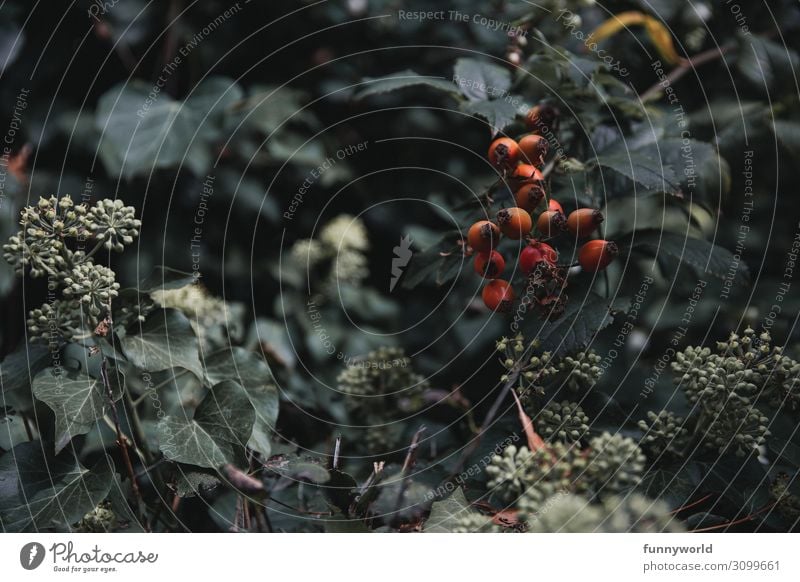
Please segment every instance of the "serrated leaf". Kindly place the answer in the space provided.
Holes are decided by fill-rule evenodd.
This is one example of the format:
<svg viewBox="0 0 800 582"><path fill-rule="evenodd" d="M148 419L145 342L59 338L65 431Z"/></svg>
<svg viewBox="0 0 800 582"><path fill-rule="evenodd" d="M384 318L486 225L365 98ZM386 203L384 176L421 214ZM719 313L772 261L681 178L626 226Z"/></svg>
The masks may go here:
<svg viewBox="0 0 800 582"><path fill-rule="evenodd" d="M598 165L609 168L639 184L648 190L656 190L669 193L677 193L680 188L680 182L673 168L665 164L656 157L652 157L640 152L631 151L623 153L616 153L602 154L595 159Z"/></svg>
<svg viewBox="0 0 800 582"><path fill-rule="evenodd" d="M741 44L737 66L740 72L757 88L764 92L768 92L781 79L792 78L800 63L797 53L785 46L780 45L757 35L751 35Z"/></svg>
<svg viewBox="0 0 800 582"><path fill-rule="evenodd" d="M180 469L176 474L175 493L180 497L194 497L200 495L217 487L222 483L217 472L207 469L201 469L194 467L178 465Z"/></svg>
<svg viewBox="0 0 800 582"><path fill-rule="evenodd" d="M451 533L454 526L460 518L471 511L469 504L460 486L447 498L441 501L434 502L431 507L431 512L423 527L424 533Z"/></svg>
<svg viewBox="0 0 800 582"><path fill-rule="evenodd" d="M790 153L794 158L800 158L800 123L792 121L780 120L774 120L772 126L773 132L778 140Z"/></svg>
<svg viewBox="0 0 800 582"><path fill-rule="evenodd" d="M452 254L441 258L443 259L439 266L436 275L436 283L438 286L442 286L457 277L464 266L464 261L463 256Z"/></svg>
<svg viewBox="0 0 800 582"><path fill-rule="evenodd" d="M6 532L37 531L56 529L64 530L81 519L85 514L95 508L108 494L113 483L114 467L111 458L103 457L90 470L81 466L70 452L64 452L57 456L47 453L41 442L28 442L19 444L0 458L0 529Z"/></svg>
<svg viewBox="0 0 800 582"><path fill-rule="evenodd" d="M703 239L691 238L674 233L657 231L641 231L636 233L632 243L632 249L646 252L656 257L669 256L692 267L697 273L707 273L719 279L724 279L728 277L733 266L738 263L733 279L733 285L745 285L749 280L749 272L745 263L735 259L732 253L726 249Z"/></svg>
<svg viewBox="0 0 800 582"><path fill-rule="evenodd" d="M614 318L609 311L609 301L591 291L582 302L583 297L568 302L567 307L563 315L557 319L544 324L532 318L528 325L529 329L536 332L543 350L547 351L569 353L581 350L592 341L596 333L611 324Z"/></svg>
<svg viewBox="0 0 800 582"><path fill-rule="evenodd" d="M485 101L489 99L505 97L511 86L512 81L510 71L498 65L470 58L461 58L456 61L454 68L454 79L462 93L471 101Z"/></svg>
<svg viewBox="0 0 800 582"><path fill-rule="evenodd" d="M71 440L74 436L88 433L110 408L109 399L102 381L81 372L58 370L54 368L48 368L39 373L33 381L32 390L35 397L46 404L55 413L55 453L58 454ZM108 374L114 399L117 400L122 396L124 388L124 377L117 369L109 369Z"/></svg>
<svg viewBox="0 0 800 582"><path fill-rule="evenodd" d="M441 77L423 76L411 70L405 70L382 77L374 78L365 78L362 82L366 87L359 92L355 97L358 101L367 97L416 86L425 86L454 95L460 95L457 86L453 83Z"/></svg>
<svg viewBox="0 0 800 582"><path fill-rule="evenodd" d="M461 109L465 112L476 116L486 120L490 127L492 136L502 132L507 127L514 123L517 113L517 108L514 100L498 99L494 100L478 101L469 102L462 104Z"/></svg>
<svg viewBox="0 0 800 582"><path fill-rule="evenodd" d="M185 417L169 416L160 421L157 428L159 448L168 460L208 468L217 469L228 463L239 466L245 462L245 447L251 434L255 420L255 413L248 397L243 388L236 382L228 380L214 386L197 408L191 420Z"/></svg>
<svg viewBox="0 0 800 582"><path fill-rule="evenodd" d="M129 361L139 368L151 372L156 372L178 367L188 370L203 379L203 371L199 356L199 344L188 318L182 313L174 309L162 309L150 314L138 333L124 336L121 341L122 348Z"/></svg>
<svg viewBox="0 0 800 582"><path fill-rule="evenodd" d="M263 357L239 347L217 351L206 359L206 377L213 384L227 380L235 380L244 390L255 412L255 420L248 446L268 457L271 449L269 438L277 420L279 409L279 396L270 369Z"/></svg>

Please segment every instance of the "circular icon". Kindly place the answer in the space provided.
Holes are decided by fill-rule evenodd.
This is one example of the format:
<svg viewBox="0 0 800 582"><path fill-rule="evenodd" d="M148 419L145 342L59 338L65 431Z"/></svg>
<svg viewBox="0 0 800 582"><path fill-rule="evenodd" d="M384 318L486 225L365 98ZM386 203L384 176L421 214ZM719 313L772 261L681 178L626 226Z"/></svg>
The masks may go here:
<svg viewBox="0 0 800 582"><path fill-rule="evenodd" d="M33 570L41 565L45 557L45 549L43 545L37 542L30 542L23 546L20 552L20 562L23 568L27 570Z"/></svg>

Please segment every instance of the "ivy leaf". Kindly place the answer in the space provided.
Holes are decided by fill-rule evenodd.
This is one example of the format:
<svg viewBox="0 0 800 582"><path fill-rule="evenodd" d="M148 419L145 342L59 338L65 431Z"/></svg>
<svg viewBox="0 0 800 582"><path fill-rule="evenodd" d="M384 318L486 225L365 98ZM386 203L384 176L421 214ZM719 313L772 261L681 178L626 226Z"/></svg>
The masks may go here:
<svg viewBox="0 0 800 582"><path fill-rule="evenodd" d="M275 461L271 461L265 465L267 469L295 481L300 480L306 480L318 484L327 483L331 478L329 471L319 463L309 460L305 460L295 455L286 455Z"/></svg>
<svg viewBox="0 0 800 582"><path fill-rule="evenodd" d="M451 533L456 522L460 517L471 511L469 504L460 486L447 498L441 501L433 502L430 514L422 529L426 533Z"/></svg>
<svg viewBox="0 0 800 582"><path fill-rule="evenodd" d="M263 358L259 355L239 347L217 351L206 359L206 375L212 385L233 378L244 390L255 411L255 420L248 446L268 457L271 449L269 436L277 420L279 405L279 396L269 367Z"/></svg>
<svg viewBox="0 0 800 582"><path fill-rule="evenodd" d="M374 78L365 78L362 82L367 86L354 97L358 100L371 96L385 93L414 86L425 86L454 95L460 95L457 86L451 82L441 77L423 76L411 70L405 70L382 77Z"/></svg>
<svg viewBox="0 0 800 582"><path fill-rule="evenodd" d="M131 363L143 370L156 372L178 367L188 370L200 378L204 378L199 356L199 344L188 318L182 313L174 309L162 309L150 314L138 334L128 335L121 340L122 349Z"/></svg>
<svg viewBox="0 0 800 582"><path fill-rule="evenodd" d="M240 466L245 462L245 446L252 432L255 419L255 413L246 393L238 383L228 380L216 385L205 397L196 410L193 419L168 416L160 421L157 428L160 449L168 460L197 466L216 469L228 463Z"/></svg>
<svg viewBox="0 0 800 582"><path fill-rule="evenodd" d="M108 395L101 380L80 372L58 370L54 368L48 368L39 373L34 379L32 389L34 396L52 409L55 415L55 428L56 432L55 449L56 455L69 443L74 436L88 433L109 409ZM124 377L119 370L112 368L107 372L115 402L122 396L124 387Z"/></svg>
<svg viewBox="0 0 800 582"><path fill-rule="evenodd" d="M476 116L485 119L490 127L493 136L502 132L505 128L514 123L517 113L517 107L514 103L521 102L514 99L497 99L495 100L475 101L462 104L461 109L465 112Z"/></svg>
<svg viewBox="0 0 800 582"><path fill-rule="evenodd" d="M57 456L46 453L42 442L26 442L18 445L0 458L0 529L7 532L36 531L67 528L78 521L88 512L95 508L108 494L114 480L114 464L108 456L101 459L89 470L80 465L71 452L64 452Z"/></svg>
<svg viewBox="0 0 800 582"><path fill-rule="evenodd" d="M729 276L733 266L737 265L732 283L736 285L746 285L749 280L749 270L743 261L737 260L731 252L722 247L705 240L662 231L638 231L634 237L631 249L651 254L657 258L670 257L690 266L699 274L706 273L724 281Z"/></svg>
<svg viewBox="0 0 800 582"><path fill-rule="evenodd" d="M186 272L174 269L164 266L156 266L148 276L139 283L137 290L141 293L151 293L155 291L177 289L185 287L195 282L195 276L191 273Z"/></svg>
<svg viewBox="0 0 800 582"><path fill-rule="evenodd" d="M211 77L202 82L194 91L195 95L185 102L175 101L163 91L153 99L151 85L140 81L119 84L104 94L98 102L95 124L102 134L98 148L101 157L109 172L129 177L160 168L168 168L186 164L199 174L204 171L209 160L211 141L219 136L221 127L220 110L240 97L240 91L234 82Z"/></svg>
<svg viewBox="0 0 800 582"><path fill-rule="evenodd" d="M468 58L459 58L454 67L454 79L462 93L471 101L485 101L489 99L502 97L508 94L511 84L511 75L508 70L495 64Z"/></svg>
<svg viewBox="0 0 800 582"><path fill-rule="evenodd" d="M205 79L196 86L184 102L184 106L189 109L188 113L197 121L198 136L211 140L216 139L219 135L219 129L222 125L223 117L227 110L240 101L244 96L243 90L233 79L219 76L213 76Z"/></svg>
<svg viewBox="0 0 800 582"><path fill-rule="evenodd" d="M310 126L317 122L310 109L306 107L309 100L307 95L303 91L286 87L261 85L254 87L252 93L237 103L231 108L231 112L237 122L242 122L266 134L272 133L291 122L304 122Z"/></svg>
<svg viewBox="0 0 800 582"><path fill-rule="evenodd" d="M0 364L0 391L6 400L12 392L25 391L29 388L33 377L50 363L51 353L49 349L40 345L31 345L25 344L7 356Z"/></svg>

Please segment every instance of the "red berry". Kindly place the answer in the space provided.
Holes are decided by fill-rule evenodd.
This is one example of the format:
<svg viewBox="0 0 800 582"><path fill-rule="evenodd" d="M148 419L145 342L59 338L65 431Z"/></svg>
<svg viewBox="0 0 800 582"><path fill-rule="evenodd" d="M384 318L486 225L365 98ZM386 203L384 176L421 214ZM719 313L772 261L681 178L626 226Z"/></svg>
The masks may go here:
<svg viewBox="0 0 800 582"><path fill-rule="evenodd" d="M546 262L552 265L556 264L558 257L557 252L549 245L545 243L537 241L532 241L529 245L524 248L520 254L519 259L519 265L521 270L527 275L541 262Z"/></svg>
<svg viewBox="0 0 800 582"><path fill-rule="evenodd" d="M510 283L501 279L495 279L488 282L482 291L482 298L486 306L493 311L509 311L516 296Z"/></svg>
<svg viewBox="0 0 800 582"><path fill-rule="evenodd" d="M533 107L527 112L525 121L527 126L530 130L543 132L547 129L552 129L560 113L558 109L551 105L544 104Z"/></svg>
<svg viewBox="0 0 800 582"><path fill-rule="evenodd" d="M555 200L551 198L548 202L548 210L555 210L564 213L563 208L558 201Z"/></svg>
<svg viewBox="0 0 800 582"><path fill-rule="evenodd" d="M603 222L604 218L603 214L599 210L588 208L581 208L572 212L567 219L567 228L573 235L579 238L587 237Z"/></svg>
<svg viewBox="0 0 800 582"><path fill-rule="evenodd" d="M530 233L532 226L532 220L529 213L523 209L518 207L510 207L512 208L503 209L498 212L497 221L500 229L503 234L513 240L518 240Z"/></svg>
<svg viewBox="0 0 800 582"><path fill-rule="evenodd" d="M486 278L493 279L499 276L505 270L505 261L502 255L496 251L491 251L477 254L474 263L474 268L476 273Z"/></svg>
<svg viewBox="0 0 800 582"><path fill-rule="evenodd" d="M542 173L534 166L530 164L521 163L513 171L509 178L510 185L513 187L518 187L525 184L533 183L544 184L544 179Z"/></svg>
<svg viewBox="0 0 800 582"><path fill-rule="evenodd" d="M475 252L487 252L493 249L499 241L500 237L500 231L497 225L487 220L483 220L475 223L470 227L468 234L468 242Z"/></svg>
<svg viewBox="0 0 800 582"><path fill-rule="evenodd" d="M488 158L491 164L495 167L502 170L511 170L517 163L520 156L520 151L517 142L510 138L504 137L494 140L490 146L488 153Z"/></svg>
<svg viewBox="0 0 800 582"><path fill-rule="evenodd" d="M545 193L542 184L535 182L523 184L515 193L515 200L518 207L522 208L530 213L534 211L544 198Z"/></svg>
<svg viewBox="0 0 800 582"><path fill-rule="evenodd" d="M540 135L530 134L523 137L518 144L521 152L523 161L540 168L544 163L544 159L549 151L549 145L546 139Z"/></svg>
<svg viewBox="0 0 800 582"><path fill-rule="evenodd" d="M613 242L599 239L589 241L582 246L579 251L578 260L583 270L590 273L594 273L604 269L612 262L619 252L617 245Z"/></svg>
<svg viewBox="0 0 800 582"><path fill-rule="evenodd" d="M566 230L566 218L563 213L557 210L548 210L541 213L537 221L537 228L545 237L551 237L563 232Z"/></svg>

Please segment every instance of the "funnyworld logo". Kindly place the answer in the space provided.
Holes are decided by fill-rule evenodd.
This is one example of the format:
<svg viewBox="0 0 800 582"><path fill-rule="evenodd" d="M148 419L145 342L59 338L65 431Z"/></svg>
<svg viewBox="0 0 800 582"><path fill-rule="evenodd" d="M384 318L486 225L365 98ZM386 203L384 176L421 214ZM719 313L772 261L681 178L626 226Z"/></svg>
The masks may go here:
<svg viewBox="0 0 800 582"><path fill-rule="evenodd" d="M46 553L44 546L37 542L30 542L23 546L20 552L20 562L22 567L27 570L33 570L40 566L44 560Z"/></svg>

